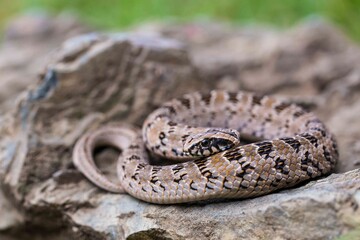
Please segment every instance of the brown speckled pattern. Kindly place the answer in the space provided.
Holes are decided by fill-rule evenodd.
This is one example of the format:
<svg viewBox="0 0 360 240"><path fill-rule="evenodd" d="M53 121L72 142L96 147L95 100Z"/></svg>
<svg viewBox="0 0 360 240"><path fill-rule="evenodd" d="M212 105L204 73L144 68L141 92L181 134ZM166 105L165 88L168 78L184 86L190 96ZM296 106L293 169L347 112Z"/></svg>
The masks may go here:
<svg viewBox="0 0 360 240"><path fill-rule="evenodd" d="M121 127L106 127L83 137L77 144L74 151L74 163L87 177L100 187L116 192L125 192L144 201L163 204L179 203L218 198L246 198L266 194L276 190L293 186L305 180L328 174L333 169L338 158L336 142L321 121L315 116L296 105L287 103L270 96L260 96L245 92L231 93L220 91L213 91L208 94L195 93L186 95L181 99L172 100L150 114L144 123L142 132ZM189 160L189 156L182 154L185 139L190 135L208 131L212 128L222 128L231 129L243 136L251 136L262 140L258 142L245 145L238 145L232 148L207 157ZM114 184L117 189L108 186L112 183L94 168L91 152L98 141L124 149L118 161L118 176L122 186ZM149 157L145 149L146 148L169 159L183 160L184 162L163 166L156 166L149 164Z"/></svg>

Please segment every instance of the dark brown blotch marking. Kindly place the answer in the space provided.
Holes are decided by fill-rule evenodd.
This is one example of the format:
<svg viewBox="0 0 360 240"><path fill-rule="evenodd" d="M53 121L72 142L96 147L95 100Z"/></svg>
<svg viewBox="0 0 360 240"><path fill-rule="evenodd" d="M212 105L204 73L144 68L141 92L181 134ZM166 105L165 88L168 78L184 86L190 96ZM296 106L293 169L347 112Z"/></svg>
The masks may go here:
<svg viewBox="0 0 360 240"><path fill-rule="evenodd" d="M145 168L145 165L139 163L136 168L136 171L141 170Z"/></svg>
<svg viewBox="0 0 360 240"><path fill-rule="evenodd" d="M214 190L214 188L209 185L207 184L209 183L206 183L205 188L212 190Z"/></svg>
<svg viewBox="0 0 360 240"><path fill-rule="evenodd" d="M130 160L140 160L141 158L140 157L136 155L133 155L128 158ZM139 163L139 165L140 165L140 164Z"/></svg>
<svg viewBox="0 0 360 240"><path fill-rule="evenodd" d="M156 178L158 177L152 176L151 180L150 178L150 183L155 184L156 184L156 182L160 181Z"/></svg>
<svg viewBox="0 0 360 240"><path fill-rule="evenodd" d="M178 149L172 148L171 151L173 152L175 156L179 156L181 154L176 150Z"/></svg>
<svg viewBox="0 0 360 240"><path fill-rule="evenodd" d="M305 110L301 109L301 110L296 111L293 115L296 117L299 117L307 113Z"/></svg>
<svg viewBox="0 0 360 240"><path fill-rule="evenodd" d="M176 166L172 168L173 173L176 174L181 170L184 168L180 165L176 165Z"/></svg>
<svg viewBox="0 0 360 240"><path fill-rule="evenodd" d="M163 189L164 192L166 189L165 187L161 182L159 186Z"/></svg>
<svg viewBox="0 0 360 240"><path fill-rule="evenodd" d="M170 106L166 106L162 107L168 109L171 114L176 114L176 111L174 107Z"/></svg>
<svg viewBox="0 0 360 240"><path fill-rule="evenodd" d="M286 175L289 174L289 170L288 169L284 169L285 165L286 167L285 161L286 163L286 159L284 159L280 157L279 157L275 159L275 168L281 173Z"/></svg>
<svg viewBox="0 0 360 240"><path fill-rule="evenodd" d="M269 116L265 118L265 122L271 122L272 120L273 119Z"/></svg>
<svg viewBox="0 0 360 240"><path fill-rule="evenodd" d="M206 167L207 169L206 165L207 159L205 158L201 158L203 159L196 159L194 162L195 166L196 164L197 166L201 173Z"/></svg>
<svg viewBox="0 0 360 240"><path fill-rule="evenodd" d="M204 171L201 171L202 176L206 177L208 179L212 177L212 174L209 169L205 169Z"/></svg>
<svg viewBox="0 0 360 240"><path fill-rule="evenodd" d="M198 166L202 166L206 164L208 160L205 158L200 158L202 159L198 159L194 160L194 163Z"/></svg>
<svg viewBox="0 0 360 240"><path fill-rule="evenodd" d="M336 156L338 157L339 155L337 142L334 136L331 136L332 144L333 149Z"/></svg>
<svg viewBox="0 0 360 240"><path fill-rule="evenodd" d="M241 168L241 172L237 172L236 175L236 177L243 179L246 174L251 174L247 172L249 171L247 170L253 170L256 168L252 166L251 166L249 162L242 164ZM242 189L243 188L247 188L246 186L240 185Z"/></svg>
<svg viewBox="0 0 360 240"><path fill-rule="evenodd" d="M189 109L191 108L190 100L186 98L180 98L179 100L183 106L184 106Z"/></svg>
<svg viewBox="0 0 360 240"><path fill-rule="evenodd" d="M228 93L229 97L229 101L233 103L237 103L238 101L237 96L238 94L234 92L230 92Z"/></svg>
<svg viewBox="0 0 360 240"><path fill-rule="evenodd" d="M201 100L207 105L209 105L211 100L211 94L210 93L206 93L202 95L201 96Z"/></svg>
<svg viewBox="0 0 360 240"><path fill-rule="evenodd" d="M261 101L263 98L263 96L259 95L253 95L252 98L252 104L255 105L261 105Z"/></svg>
<svg viewBox="0 0 360 240"><path fill-rule="evenodd" d="M155 174L163 168L160 166L152 166L152 174Z"/></svg>
<svg viewBox="0 0 360 240"><path fill-rule="evenodd" d="M223 188L224 188L228 190L229 190L233 189L231 187L227 187L226 184L228 182L229 182L225 177L222 184Z"/></svg>
<svg viewBox="0 0 360 240"><path fill-rule="evenodd" d="M191 187L189 188L195 191L199 190L198 189L193 187L192 184L194 184L194 182L192 179L189 185Z"/></svg>
<svg viewBox="0 0 360 240"><path fill-rule="evenodd" d="M291 106L291 103L288 103L284 102L280 104L275 107L276 112L279 113L290 106Z"/></svg>
<svg viewBox="0 0 360 240"><path fill-rule="evenodd" d="M185 179L182 178L188 174L184 173L180 175L179 178L172 180L175 182L179 184L180 181Z"/></svg>
<svg viewBox="0 0 360 240"><path fill-rule="evenodd" d="M181 180L180 178L179 178L175 179L173 179L173 182L177 183L178 185Z"/></svg>
<svg viewBox="0 0 360 240"><path fill-rule="evenodd" d="M302 165L306 165L306 167L311 164L311 161L310 154L307 150L304 154L303 158L301 159L301 163Z"/></svg>
<svg viewBox="0 0 360 240"><path fill-rule="evenodd" d="M309 177L312 177L313 173L309 172L308 169L309 166L313 166L312 161L311 157L310 159L310 154L309 152L305 152L304 157L301 161L301 170L305 172L306 172ZM313 167L317 168L319 167L315 166Z"/></svg>
<svg viewBox="0 0 360 240"><path fill-rule="evenodd" d="M279 139L285 142L285 143L289 145L297 152L300 150L301 143L297 140L294 138L281 138Z"/></svg>
<svg viewBox="0 0 360 240"><path fill-rule="evenodd" d="M243 157L244 156L240 153L239 148L235 148L228 150L224 155L224 157L228 159L230 162L233 161L237 161Z"/></svg>
<svg viewBox="0 0 360 240"><path fill-rule="evenodd" d="M167 123L169 124L168 125L172 127L175 126L179 125L175 122L171 121Z"/></svg>
<svg viewBox="0 0 360 240"><path fill-rule="evenodd" d="M331 163L334 163L335 162L333 158L332 158L330 153L326 148L324 145L323 148L324 156L326 160L327 161Z"/></svg>
<svg viewBox="0 0 360 240"><path fill-rule="evenodd" d="M310 128L310 130L314 130L318 132L320 132L323 137L326 137L326 131L324 129L317 127L312 127L314 128Z"/></svg>
<svg viewBox="0 0 360 240"><path fill-rule="evenodd" d="M264 142L255 143L255 145L259 147L257 151L260 156L265 155L265 158L268 158L270 154L273 150L273 144L269 141L262 141Z"/></svg>
<svg viewBox="0 0 360 240"><path fill-rule="evenodd" d="M305 134L301 134L301 136L308 140L310 143L316 147L318 147L318 139L314 136L308 133L303 133Z"/></svg>
<svg viewBox="0 0 360 240"><path fill-rule="evenodd" d="M138 175L140 174L136 173L135 174L131 176L131 179L135 180L133 181L138 181L139 180Z"/></svg>

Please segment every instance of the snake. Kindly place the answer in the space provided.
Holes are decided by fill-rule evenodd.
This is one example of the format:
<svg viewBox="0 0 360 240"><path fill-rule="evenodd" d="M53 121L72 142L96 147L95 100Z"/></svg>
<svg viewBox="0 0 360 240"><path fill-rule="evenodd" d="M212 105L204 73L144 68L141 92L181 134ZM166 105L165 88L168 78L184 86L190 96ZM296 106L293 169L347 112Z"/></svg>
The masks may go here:
<svg viewBox="0 0 360 240"><path fill-rule="evenodd" d="M211 200L252 198L295 186L305 181L330 174L333 170L339 157L338 148L335 138L315 114L290 101L270 95L261 95L245 91L231 92L220 90L213 90L206 93L194 92L166 102L147 116L141 129L122 125L104 126L95 131L84 134L76 143L73 152L73 163L89 180L99 187L111 192L128 194L143 201L158 204L172 204ZM116 167L118 182L111 181L97 167L94 161L94 149L100 146L111 146L121 150Z"/></svg>

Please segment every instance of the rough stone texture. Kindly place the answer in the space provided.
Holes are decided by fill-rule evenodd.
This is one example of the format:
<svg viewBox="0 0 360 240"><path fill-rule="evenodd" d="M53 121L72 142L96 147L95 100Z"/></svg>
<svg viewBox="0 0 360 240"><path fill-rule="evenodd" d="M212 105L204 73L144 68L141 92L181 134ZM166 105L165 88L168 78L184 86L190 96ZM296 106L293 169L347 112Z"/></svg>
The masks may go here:
<svg viewBox="0 0 360 240"><path fill-rule="evenodd" d="M78 23L74 17L69 15L61 15L55 18L50 17L46 13L36 12L36 14L29 14L17 17L9 23L4 33L4 38L0 47L0 107L6 107L10 108L16 94L25 89L38 78L39 71L41 71L48 62L51 57L50 52L57 48L65 39L90 31L90 28Z"/></svg>
<svg viewBox="0 0 360 240"><path fill-rule="evenodd" d="M265 93L279 93L287 95L313 96L324 91L331 83L347 76L356 69L359 52L358 47L352 44L336 29L321 21L303 23L286 32L280 32L272 29L254 28L229 28L229 26L209 24L192 24L176 26L166 26L155 30L163 36L172 37L183 41L188 44L191 57L194 63L203 75L220 82L235 80L239 85L243 89Z"/></svg>
<svg viewBox="0 0 360 240"><path fill-rule="evenodd" d="M45 181L42 186L35 189L28 194L29 204L35 208L55 209L59 204L65 208L65 212L72 224L78 226L74 231L75 236L98 234L100 239L121 239L125 236L131 236L135 239L141 239L142 234L148 235L155 234L159 237L168 237L172 239L325 239L337 236L360 224L360 170L354 170L343 174L335 174L325 179L311 182L305 186L249 200L235 201L207 204L203 203L172 206L155 205L142 202L127 195L105 193L93 187L86 181L75 182L65 185L60 185L52 180Z"/></svg>
<svg viewBox="0 0 360 240"><path fill-rule="evenodd" d="M31 90L23 92L13 101L3 106L0 121L0 174L3 194L0 194L0 216L9 216L0 219L0 237L46 239L286 239L331 239L359 228L360 180L359 161L360 145L359 141L360 129L358 122L360 109L360 50L332 27L322 22L307 22L285 32L263 29L240 29L219 24L194 24L175 26L154 25L136 29L137 34L87 34L68 40L48 58ZM85 132L96 128L103 124L121 122L140 126L144 117L162 101L196 90L206 91L213 88L254 90L263 93L274 93L287 97L317 112L335 134L339 142L341 158L337 169L338 173L293 189L249 200L162 206L144 203L126 195L107 193L90 184L71 164L71 151L76 139ZM113 150L105 150L97 154L99 165L110 177L114 177L113 166L117 153ZM41 24L32 31L40 36L43 32ZM15 32L7 36L15 38L27 33Z"/></svg>
<svg viewBox="0 0 360 240"><path fill-rule="evenodd" d="M360 99L353 103L346 105L339 109L338 113L333 115L329 120L328 127L337 135L340 149L344 149L341 153L343 159L348 159L348 161L340 161L338 164L338 168L341 169L360 168L360 132L359 128L360 110Z"/></svg>
<svg viewBox="0 0 360 240"><path fill-rule="evenodd" d="M0 217L1 215L0 222L0 229L6 229L10 227L18 224L22 222L23 220L23 216L18 211L10 202L8 199L6 199L2 191L0 191Z"/></svg>

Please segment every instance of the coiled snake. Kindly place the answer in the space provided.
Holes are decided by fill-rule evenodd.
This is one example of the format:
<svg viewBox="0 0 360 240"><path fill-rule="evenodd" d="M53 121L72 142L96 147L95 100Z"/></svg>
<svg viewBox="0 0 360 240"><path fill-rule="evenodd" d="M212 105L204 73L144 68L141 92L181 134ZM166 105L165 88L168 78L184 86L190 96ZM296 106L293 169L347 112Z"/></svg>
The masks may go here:
<svg viewBox="0 0 360 240"><path fill-rule="evenodd" d="M222 91L212 91L207 94L194 93L168 102L150 114L143 124L142 133L138 130L124 127L104 127L92 133L85 134L76 144L73 155L74 164L86 177L101 188L114 192L125 192L135 197L148 202L164 204L188 202L218 198L246 198L266 194L276 190L293 186L305 180L328 174L333 169L338 158L336 141L323 124L315 115L294 104L287 103L271 96L261 96L246 92L233 93ZM94 148L99 145L110 145L122 149L122 153L118 160L117 171L121 184L112 183L97 169L92 156ZM149 160L150 156L158 156L177 161L171 165L150 165ZM256 142L244 145L240 144L240 137L257 139Z"/></svg>

